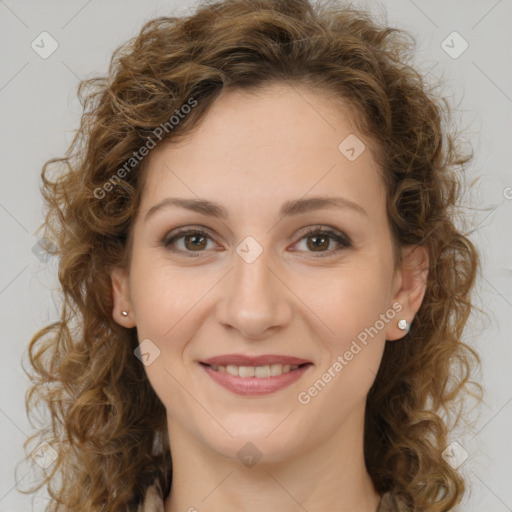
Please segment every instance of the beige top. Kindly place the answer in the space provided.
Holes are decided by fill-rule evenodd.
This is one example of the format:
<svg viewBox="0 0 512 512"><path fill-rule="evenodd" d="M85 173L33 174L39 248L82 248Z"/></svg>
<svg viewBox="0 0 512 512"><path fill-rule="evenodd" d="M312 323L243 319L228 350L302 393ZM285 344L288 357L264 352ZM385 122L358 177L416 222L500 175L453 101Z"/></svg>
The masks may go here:
<svg viewBox="0 0 512 512"><path fill-rule="evenodd" d="M138 512L164 512L164 501L156 485L152 485L147 490L145 497L144 503L139 507ZM390 493L385 493L382 497L381 502L375 512L408 512L402 501L397 497Z"/></svg>

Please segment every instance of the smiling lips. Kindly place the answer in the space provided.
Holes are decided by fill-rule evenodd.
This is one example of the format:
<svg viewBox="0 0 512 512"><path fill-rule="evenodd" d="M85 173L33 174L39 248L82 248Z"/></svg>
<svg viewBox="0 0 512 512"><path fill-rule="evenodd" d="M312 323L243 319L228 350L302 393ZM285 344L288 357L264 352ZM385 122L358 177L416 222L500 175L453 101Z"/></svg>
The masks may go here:
<svg viewBox="0 0 512 512"><path fill-rule="evenodd" d="M199 362L207 373L216 383L237 394L254 396L272 393L286 387L299 379L312 364L306 360L290 356L274 355L266 355L253 357L236 354L218 356Z"/></svg>

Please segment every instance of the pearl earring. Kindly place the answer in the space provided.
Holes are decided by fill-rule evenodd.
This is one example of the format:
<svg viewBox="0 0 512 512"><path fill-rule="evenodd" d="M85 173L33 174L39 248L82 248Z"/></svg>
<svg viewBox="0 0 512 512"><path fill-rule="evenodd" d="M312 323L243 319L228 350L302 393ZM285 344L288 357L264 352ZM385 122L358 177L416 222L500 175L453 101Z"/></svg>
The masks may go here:
<svg viewBox="0 0 512 512"><path fill-rule="evenodd" d="M122 312L121 310L121 315L125 317L129 316L128 315L128 311L123 310Z"/></svg>
<svg viewBox="0 0 512 512"><path fill-rule="evenodd" d="M410 326L410 324L404 319L402 319L398 321L398 328L407 332L409 332Z"/></svg>

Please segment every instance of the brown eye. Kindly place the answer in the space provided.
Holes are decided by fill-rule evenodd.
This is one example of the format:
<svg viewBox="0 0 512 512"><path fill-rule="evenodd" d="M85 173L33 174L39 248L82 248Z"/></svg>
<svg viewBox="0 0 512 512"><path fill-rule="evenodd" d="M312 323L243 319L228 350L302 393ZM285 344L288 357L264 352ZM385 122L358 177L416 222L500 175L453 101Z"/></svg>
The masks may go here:
<svg viewBox="0 0 512 512"><path fill-rule="evenodd" d="M347 235L330 230L323 229L316 227L303 233L301 238L298 243L299 244L305 241L305 249L300 248L301 251L315 253L317 257L329 256L342 250L352 247L352 243ZM332 249L331 245L334 241L334 246Z"/></svg>
<svg viewBox="0 0 512 512"><path fill-rule="evenodd" d="M315 252L315 251L320 250L326 250L329 248L330 240L329 236L314 234L316 235L310 235L307 237L308 241L308 248Z"/></svg>
<svg viewBox="0 0 512 512"><path fill-rule="evenodd" d="M208 240L212 240L210 236L205 231L199 230L192 230L183 230L163 240L162 245L172 251L178 253L183 253L185 254L194 252L199 253L208 248Z"/></svg>
<svg viewBox="0 0 512 512"><path fill-rule="evenodd" d="M185 246L189 250L197 250L204 249L207 245L207 237L199 234L195 234L191 235L187 235L183 237Z"/></svg>

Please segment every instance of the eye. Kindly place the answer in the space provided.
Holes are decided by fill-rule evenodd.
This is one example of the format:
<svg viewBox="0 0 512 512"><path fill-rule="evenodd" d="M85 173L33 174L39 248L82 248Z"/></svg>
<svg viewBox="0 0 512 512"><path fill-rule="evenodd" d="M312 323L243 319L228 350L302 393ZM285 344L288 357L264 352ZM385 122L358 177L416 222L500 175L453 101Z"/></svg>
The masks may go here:
<svg viewBox="0 0 512 512"><path fill-rule="evenodd" d="M188 229L188 228L177 232L171 236L165 238L162 242L163 246L174 252L182 253L201 252L206 249L212 249L208 245L208 240L212 240L208 233L199 229ZM187 256L192 256L191 254L187 254Z"/></svg>
<svg viewBox="0 0 512 512"><path fill-rule="evenodd" d="M314 257L322 257L332 255L344 249L353 247L349 237L342 233L316 226L308 229L302 232L300 240L295 245L305 242L305 249L299 249L308 252L318 253ZM165 238L162 242L163 246L174 252L183 254L187 256L198 256L207 249L213 249L214 247L208 247L208 242L213 240L206 231L199 229L184 228ZM337 244L337 247L332 248L332 244ZM292 252L297 250L293 248Z"/></svg>
<svg viewBox="0 0 512 512"><path fill-rule="evenodd" d="M320 257L329 256L342 250L352 246L350 239L346 235L327 229L323 229L317 226L318 227L310 228L301 234L302 236L298 243L305 242L306 252L310 252L319 253L314 257ZM332 248L332 242L338 243L337 247Z"/></svg>

